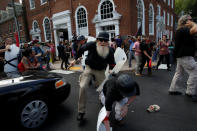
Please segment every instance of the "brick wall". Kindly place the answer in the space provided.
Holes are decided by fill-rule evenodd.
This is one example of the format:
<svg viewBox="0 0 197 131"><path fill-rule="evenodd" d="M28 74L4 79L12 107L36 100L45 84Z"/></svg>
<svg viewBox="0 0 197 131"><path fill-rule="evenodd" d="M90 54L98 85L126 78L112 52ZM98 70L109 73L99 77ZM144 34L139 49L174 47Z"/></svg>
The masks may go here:
<svg viewBox="0 0 197 131"><path fill-rule="evenodd" d="M96 32L95 25L92 21L94 17L97 12L99 1L97 0L72 0L72 3L71 0L52 0L48 3L43 5L40 4L40 0L36 0L36 8L32 10L29 9L29 4L28 0L26 0L26 4L25 5L27 9L27 11L29 30L32 29L32 24L33 20L37 20L38 23L41 30L42 41L44 41L43 21L44 17L48 17L51 18L53 14L63 11L68 10L72 11L71 12L71 17L72 23L71 21L72 28L72 32L76 31L75 18L75 12L78 6L81 5L85 6L87 10L88 16L88 27L89 33L95 36ZM137 0L113 0L116 7L116 11L122 15L119 26L121 35L129 35L127 34L135 35L137 31L137 10L136 3L137 5ZM170 24L171 22L171 17L172 13L174 16L174 9L168 6L168 2L164 3L163 0L157 1L159 0L144 0L145 10L145 34L149 36L149 25L148 20L149 16L148 12L149 8L149 4L152 3L154 7L154 22L155 25L154 30L154 36L151 36L152 39L155 39L156 35L156 23L157 5L159 4L161 7L161 15L163 15L163 10L167 11L166 12L166 24L167 22L167 12L171 13L170 14ZM166 30L167 29L172 32L173 28L170 26L166 26Z"/></svg>

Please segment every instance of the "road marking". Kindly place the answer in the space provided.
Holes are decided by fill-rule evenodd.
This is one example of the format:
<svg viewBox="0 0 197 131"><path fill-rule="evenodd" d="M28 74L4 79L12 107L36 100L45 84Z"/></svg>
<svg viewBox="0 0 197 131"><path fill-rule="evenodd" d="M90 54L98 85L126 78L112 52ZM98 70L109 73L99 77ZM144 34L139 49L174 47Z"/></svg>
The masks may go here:
<svg viewBox="0 0 197 131"><path fill-rule="evenodd" d="M57 73L66 74L70 74L75 73L73 71L69 71L59 70L53 70L49 72Z"/></svg>

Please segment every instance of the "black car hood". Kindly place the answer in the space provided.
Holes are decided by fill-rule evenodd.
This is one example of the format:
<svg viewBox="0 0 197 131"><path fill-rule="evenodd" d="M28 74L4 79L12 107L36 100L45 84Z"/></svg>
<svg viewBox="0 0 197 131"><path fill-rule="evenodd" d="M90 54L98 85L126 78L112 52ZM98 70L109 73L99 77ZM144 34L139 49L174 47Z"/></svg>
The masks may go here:
<svg viewBox="0 0 197 131"><path fill-rule="evenodd" d="M44 71L28 71L23 73L22 73L20 77L14 78L8 78L0 81L0 87L2 87L10 85L20 84L33 81L40 81L41 79L41 81L45 80L43 81L50 80L48 81L60 79L63 78L55 73L52 73Z"/></svg>

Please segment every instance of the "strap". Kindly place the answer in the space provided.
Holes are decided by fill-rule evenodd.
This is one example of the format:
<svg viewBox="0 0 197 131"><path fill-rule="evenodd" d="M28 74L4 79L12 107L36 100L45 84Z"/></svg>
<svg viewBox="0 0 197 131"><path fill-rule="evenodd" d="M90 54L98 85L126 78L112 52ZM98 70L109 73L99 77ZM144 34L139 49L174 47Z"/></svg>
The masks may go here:
<svg viewBox="0 0 197 131"><path fill-rule="evenodd" d="M8 64L16 68L18 67L10 62L14 61L12 60L17 60L17 56L16 58L14 58L8 61L5 60L5 61L4 65Z"/></svg>

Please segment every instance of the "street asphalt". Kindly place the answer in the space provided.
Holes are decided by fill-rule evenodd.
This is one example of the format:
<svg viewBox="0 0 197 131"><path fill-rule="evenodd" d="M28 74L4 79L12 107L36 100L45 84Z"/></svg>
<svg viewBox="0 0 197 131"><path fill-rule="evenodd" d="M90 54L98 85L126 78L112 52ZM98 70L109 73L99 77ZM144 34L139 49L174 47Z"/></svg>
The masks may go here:
<svg viewBox="0 0 197 131"><path fill-rule="evenodd" d="M197 131L197 103L192 102L191 99L184 95L176 96L172 96L168 95L168 91L172 78L174 74L174 66L171 71L163 70L153 70L152 76L147 76L147 70L144 71L144 76L140 77L135 76L134 73L129 70L122 71L119 73L127 73L131 75L133 79L137 81L140 86L141 91L141 95L133 102L129 108L128 115L125 119L124 126L113 125L113 131ZM37 131L96 131L97 118L99 111L102 107L98 99L98 94L95 88L88 89L88 98L87 107L86 120L83 124L79 124L76 120L77 112L77 104L78 100L79 88L78 78L81 73L76 71L76 72L69 74L62 74L65 78L72 86L71 93L68 99L63 103L50 111L50 115L48 121ZM159 112L149 113L146 111L149 105L153 104L157 104L161 108ZM180 83L183 87L183 94L186 87L186 83L188 76L184 74L184 78ZM11 126L5 128L0 129L2 131L6 131L10 130ZM66 70L62 72L67 72Z"/></svg>

